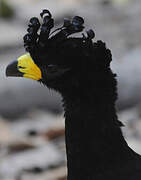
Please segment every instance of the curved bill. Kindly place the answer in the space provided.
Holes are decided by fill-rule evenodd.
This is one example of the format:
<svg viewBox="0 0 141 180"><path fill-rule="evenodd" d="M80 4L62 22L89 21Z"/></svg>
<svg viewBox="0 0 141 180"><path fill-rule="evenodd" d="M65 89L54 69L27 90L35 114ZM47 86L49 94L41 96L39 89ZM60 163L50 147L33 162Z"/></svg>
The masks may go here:
<svg viewBox="0 0 141 180"><path fill-rule="evenodd" d="M41 71L39 67L36 65L29 54L25 54L21 56L17 59L18 60L12 62L7 66L6 71L6 76L23 77L35 80L40 80L42 77Z"/></svg>

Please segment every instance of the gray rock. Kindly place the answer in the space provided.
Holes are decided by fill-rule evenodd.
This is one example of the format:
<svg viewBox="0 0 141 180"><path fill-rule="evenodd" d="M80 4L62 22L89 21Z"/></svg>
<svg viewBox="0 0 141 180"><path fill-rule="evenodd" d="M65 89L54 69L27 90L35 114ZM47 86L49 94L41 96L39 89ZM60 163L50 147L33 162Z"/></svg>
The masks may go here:
<svg viewBox="0 0 141 180"><path fill-rule="evenodd" d="M122 129L124 135L126 139L129 146L135 151L140 154L141 154L141 140L140 142L141 136L140 130L141 128L141 120L140 115L139 106L135 106L137 107L130 108L119 112L118 115L119 120L125 125Z"/></svg>
<svg viewBox="0 0 141 180"><path fill-rule="evenodd" d="M25 151L21 153L16 153L15 155L11 155L7 156L4 160L1 160L0 167L0 172L1 176L10 177L15 177L21 172L24 170L26 170L34 168L34 167L47 168L50 166L52 166L57 164L60 162L62 162L62 154L58 152L56 148L53 144L49 143L45 146L43 146L29 151Z"/></svg>
<svg viewBox="0 0 141 180"><path fill-rule="evenodd" d="M121 109L123 108L132 106L137 104L140 103L141 99L141 78L140 80L141 74L141 64L140 57L141 47L136 48L138 49L133 50L126 55L126 56L121 59L121 61L114 61L112 65L114 72L116 72L118 76L117 75L118 85L119 99L118 103L118 107Z"/></svg>

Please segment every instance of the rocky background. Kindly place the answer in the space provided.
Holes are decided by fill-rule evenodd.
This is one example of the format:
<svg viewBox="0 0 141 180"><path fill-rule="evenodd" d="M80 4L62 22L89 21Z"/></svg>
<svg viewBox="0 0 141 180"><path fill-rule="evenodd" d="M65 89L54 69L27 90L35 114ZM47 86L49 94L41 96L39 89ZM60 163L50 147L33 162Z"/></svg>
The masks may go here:
<svg viewBox="0 0 141 180"><path fill-rule="evenodd" d="M39 15L40 11L45 8L49 9L55 18L57 27L62 22L64 17L72 17L76 15L84 16L86 29L93 28L96 33L96 40L101 39L106 42L108 47L112 50L113 58L112 68L118 75L119 99L117 103L117 107L119 118L125 125L123 131L130 146L139 153L141 153L141 65L141 1L139 0L52 0L0 0L0 180L66 180L66 163L64 137L64 123L63 112L61 106L61 97L54 92L50 91L36 82L27 79L13 78L5 78L5 67L9 62L24 53L23 42L22 38L26 31L28 21L30 17Z"/></svg>

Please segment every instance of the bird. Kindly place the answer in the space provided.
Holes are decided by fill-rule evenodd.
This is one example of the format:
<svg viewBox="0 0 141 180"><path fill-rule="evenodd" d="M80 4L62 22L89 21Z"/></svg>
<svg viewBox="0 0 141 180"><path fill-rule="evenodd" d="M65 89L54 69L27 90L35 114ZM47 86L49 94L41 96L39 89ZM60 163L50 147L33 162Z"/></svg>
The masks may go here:
<svg viewBox="0 0 141 180"><path fill-rule="evenodd" d="M6 68L6 76L23 77L35 80L39 82L47 87L60 93L62 97L62 106L64 107L65 127L65 136L67 163L67 180L141 180L141 156L132 150L128 145L122 133L122 123L118 118L116 110L116 101L118 97L117 88L117 79L116 75L112 70L110 66L112 59L112 55L111 50L107 48L106 43L100 40L94 41L95 33L92 29L84 32L84 20L81 16L76 16L71 19L65 18L62 26L54 30L54 20L49 10L45 9L40 14L40 20L36 17L32 17L29 22L26 35L24 37L24 46L26 50L26 53L22 55L16 60L11 62ZM74 36L78 33L82 35Z"/></svg>

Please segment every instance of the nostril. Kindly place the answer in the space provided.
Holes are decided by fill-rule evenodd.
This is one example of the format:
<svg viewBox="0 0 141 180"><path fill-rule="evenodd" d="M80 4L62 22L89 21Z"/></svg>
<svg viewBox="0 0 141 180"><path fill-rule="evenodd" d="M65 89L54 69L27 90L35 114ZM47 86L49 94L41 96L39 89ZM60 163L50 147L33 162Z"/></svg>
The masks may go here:
<svg viewBox="0 0 141 180"><path fill-rule="evenodd" d="M25 69L25 67L19 66L18 65L18 69Z"/></svg>

